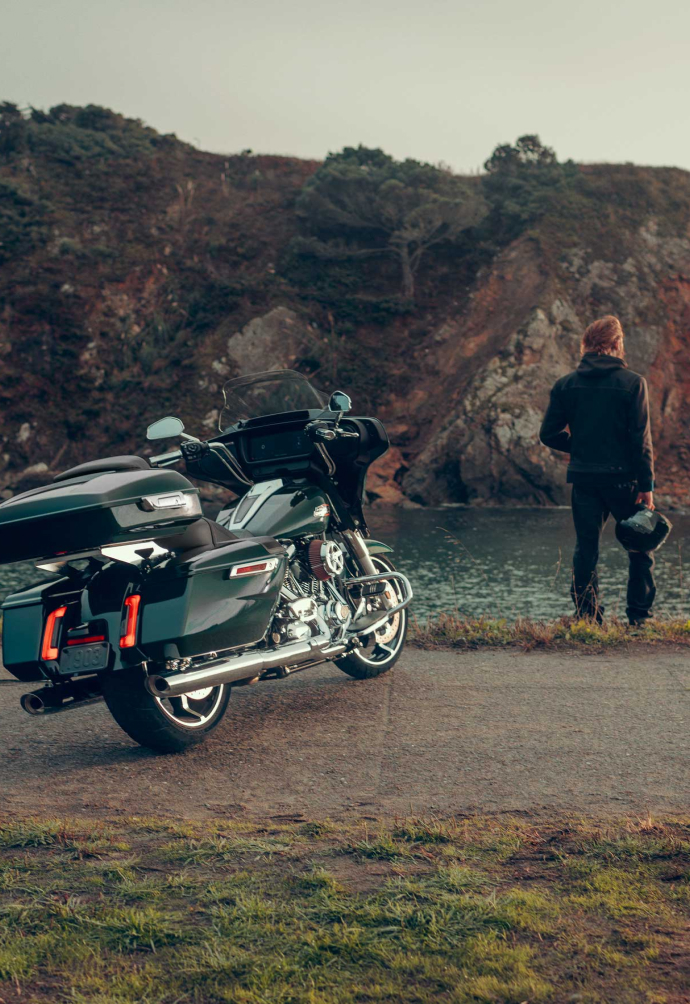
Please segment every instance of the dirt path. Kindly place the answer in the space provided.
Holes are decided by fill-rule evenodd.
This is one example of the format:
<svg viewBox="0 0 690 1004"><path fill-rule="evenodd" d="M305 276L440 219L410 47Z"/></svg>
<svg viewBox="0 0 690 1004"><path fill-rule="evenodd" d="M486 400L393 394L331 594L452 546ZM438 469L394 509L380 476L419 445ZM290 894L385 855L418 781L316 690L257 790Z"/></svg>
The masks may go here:
<svg viewBox="0 0 690 1004"><path fill-rule="evenodd" d="M224 723L206 745L176 757L158 757L133 745L100 705L46 718L29 718L17 704L26 685L0 681L0 788L4 808L17 812L137 814L170 813L183 817L241 813L274 815L303 814L310 817L489 810L572 810L588 812L687 811L690 803L690 655L685 651L634 650L607 655L528 654L507 650L469 653L410 651L389 675L370 682L353 682L332 665L299 674L291 680L235 690Z"/></svg>

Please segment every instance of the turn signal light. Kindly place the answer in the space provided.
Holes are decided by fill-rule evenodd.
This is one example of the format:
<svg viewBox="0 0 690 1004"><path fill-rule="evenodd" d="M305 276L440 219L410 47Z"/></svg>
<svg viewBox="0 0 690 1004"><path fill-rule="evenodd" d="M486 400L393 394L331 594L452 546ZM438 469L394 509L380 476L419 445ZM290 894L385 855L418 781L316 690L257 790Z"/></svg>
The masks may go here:
<svg viewBox="0 0 690 1004"><path fill-rule="evenodd" d="M124 604L125 608L125 622L124 633L120 639L120 648L127 648L134 647L136 643L138 620L141 597L139 594L132 594L125 598Z"/></svg>
<svg viewBox="0 0 690 1004"><path fill-rule="evenodd" d="M66 605L51 611L48 615L44 631L41 653L41 659L45 661L53 661L58 659L59 655L59 649L54 644L54 636L57 623L65 616L67 609Z"/></svg>

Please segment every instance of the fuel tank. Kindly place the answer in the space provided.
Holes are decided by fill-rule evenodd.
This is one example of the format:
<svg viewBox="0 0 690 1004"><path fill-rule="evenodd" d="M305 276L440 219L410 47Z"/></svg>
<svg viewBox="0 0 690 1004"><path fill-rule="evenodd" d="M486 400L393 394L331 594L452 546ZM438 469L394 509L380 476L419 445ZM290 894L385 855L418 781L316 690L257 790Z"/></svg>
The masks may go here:
<svg viewBox="0 0 690 1004"><path fill-rule="evenodd" d="M331 509L328 497L322 490L312 485L297 486L284 484L282 479L255 484L233 509L220 512L217 521L232 531L246 531L258 536L266 535L282 539L294 538L321 533L328 528Z"/></svg>

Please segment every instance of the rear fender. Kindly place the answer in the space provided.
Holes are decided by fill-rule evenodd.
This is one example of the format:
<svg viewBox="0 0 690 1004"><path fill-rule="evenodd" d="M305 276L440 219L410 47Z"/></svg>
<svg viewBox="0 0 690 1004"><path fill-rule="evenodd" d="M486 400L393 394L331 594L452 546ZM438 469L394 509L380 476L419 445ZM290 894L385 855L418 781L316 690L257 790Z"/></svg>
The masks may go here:
<svg viewBox="0 0 690 1004"><path fill-rule="evenodd" d="M81 623L94 625L98 629L98 633L104 633L111 647L111 659L110 668L116 669L139 664L145 660L144 654L138 646L121 649L120 641L124 628L125 599L130 594L142 592L142 576L138 566L120 561L114 561L108 563L93 575L86 585L81 596Z"/></svg>

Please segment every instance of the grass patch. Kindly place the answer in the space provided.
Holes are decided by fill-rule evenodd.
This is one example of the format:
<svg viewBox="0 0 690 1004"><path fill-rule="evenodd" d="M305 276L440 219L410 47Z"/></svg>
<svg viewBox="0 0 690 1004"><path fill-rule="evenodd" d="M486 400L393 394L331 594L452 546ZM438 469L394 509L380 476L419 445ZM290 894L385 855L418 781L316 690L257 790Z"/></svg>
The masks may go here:
<svg viewBox="0 0 690 1004"><path fill-rule="evenodd" d="M515 621L485 617L473 618L450 613L442 613L428 618L425 623L413 622L410 639L422 648L448 647L466 649L485 647L518 647L525 650L540 649L554 649L596 651L639 645L675 645L690 646L690 620L681 619L653 620L640 628L630 629L627 623L613 617L600 626L593 622L565 617L547 622L519 618Z"/></svg>
<svg viewBox="0 0 690 1004"><path fill-rule="evenodd" d="M537 825L520 817L471 817L344 824L335 821L281 824L221 821L184 823L142 818L101 823L33 819L0 823L0 996L4 1001L47 1002L61 999L76 1004L167 1004L174 1001L250 1004L350 1004L365 1001L466 1004L512 1004L574 1000L591 1004L678 1001L687 988L687 933L690 917L690 821L643 819L604 824L570 819ZM96 853L79 854L84 846L96 846Z"/></svg>

